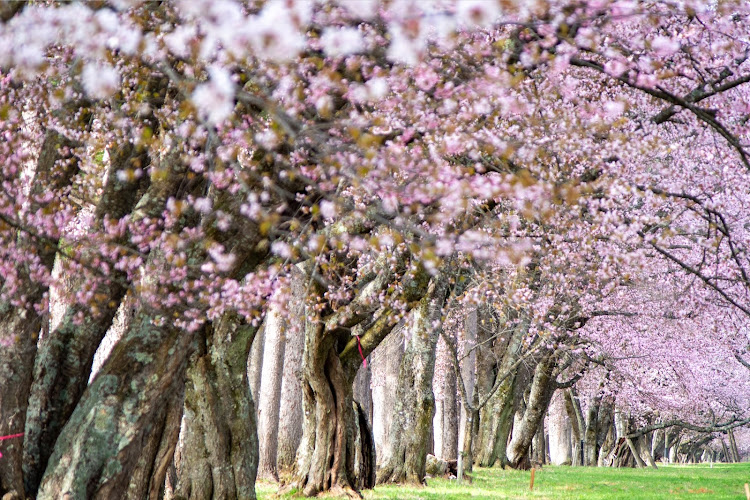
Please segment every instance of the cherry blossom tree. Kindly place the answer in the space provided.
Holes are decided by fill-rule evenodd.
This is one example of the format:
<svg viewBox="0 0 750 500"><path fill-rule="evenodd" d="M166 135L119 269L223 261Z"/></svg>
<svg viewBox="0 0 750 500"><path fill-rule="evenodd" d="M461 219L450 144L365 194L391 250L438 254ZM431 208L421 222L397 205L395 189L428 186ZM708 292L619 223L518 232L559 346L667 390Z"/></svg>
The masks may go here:
<svg viewBox="0 0 750 500"><path fill-rule="evenodd" d="M284 312L293 268L303 271L307 292L301 377L305 420L292 483L308 496L327 490L357 496L370 472L355 467L356 448L370 432L358 425L351 387L360 364L404 317L413 316L422 340L412 355L426 368L413 381L425 398L421 420L432 421L432 366L442 308L456 269L473 269L470 303L488 305L506 317L524 318L524 347L538 347L528 388L535 402L524 410L522 431L513 436L509 459L520 467L555 389L583 374L580 330L593 318L610 317L604 301L624 288L634 294L656 257L662 274L682 273L695 279L685 297L731 311L735 353L744 362L741 325L748 315L747 234L744 219L748 178L747 102L747 8L742 2L510 1L200 1L165 3L117 0L87 3L11 3L0 7L0 113L2 188L0 192L0 375L0 435L25 435L5 445L0 490L21 497L108 497L124 491L132 498L160 498L185 416L181 473L173 485L183 497L253 498L258 443L245 363L254 337L269 307ZM93 356L119 313L124 325L121 337L89 385ZM504 380L498 373L478 386L498 389ZM53 300L64 312L51 322ZM643 336L641 351L660 341ZM424 460L421 447L409 460ZM685 349L684 368L695 352ZM409 464L419 477L424 466Z"/></svg>

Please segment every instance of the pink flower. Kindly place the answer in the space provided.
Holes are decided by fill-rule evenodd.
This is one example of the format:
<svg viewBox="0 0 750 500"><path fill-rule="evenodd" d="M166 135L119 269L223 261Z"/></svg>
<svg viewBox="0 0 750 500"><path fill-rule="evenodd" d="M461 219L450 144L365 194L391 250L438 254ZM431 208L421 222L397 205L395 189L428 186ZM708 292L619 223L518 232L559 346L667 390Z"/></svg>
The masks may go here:
<svg viewBox="0 0 750 500"><path fill-rule="evenodd" d="M429 66L422 65L416 69L414 73L414 79L417 87L424 91L428 91L438 83L439 77L437 73Z"/></svg>
<svg viewBox="0 0 750 500"><path fill-rule="evenodd" d="M680 47L680 43L668 37L662 36L656 36L651 42L651 47L655 54L661 57L667 57L675 53Z"/></svg>

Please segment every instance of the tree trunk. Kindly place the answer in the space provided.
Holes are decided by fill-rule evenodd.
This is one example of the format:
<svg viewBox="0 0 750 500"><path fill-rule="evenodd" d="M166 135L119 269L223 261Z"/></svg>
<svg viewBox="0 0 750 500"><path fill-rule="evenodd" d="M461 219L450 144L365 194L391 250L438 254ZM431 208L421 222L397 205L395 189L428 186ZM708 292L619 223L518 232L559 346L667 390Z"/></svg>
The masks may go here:
<svg viewBox="0 0 750 500"><path fill-rule="evenodd" d="M361 496L355 488L362 483L362 476L371 477L369 471L355 469L357 441L353 407L352 384L362 363L361 357L367 357L397 325L398 317L394 310L382 304L379 297L394 280L387 260L382 257L380 270L347 305L341 306L324 318L322 313L331 309L312 308L307 317L302 369L303 403L304 416L303 435L298 452L291 485L310 497L328 489L334 494L344 494L357 497ZM406 274L400 285L407 293L402 297L408 302L423 298L432 282L422 269L415 274ZM320 304L323 293L318 283L311 285ZM433 377L430 372L428 386Z"/></svg>
<svg viewBox="0 0 750 500"><path fill-rule="evenodd" d="M461 454L461 461L462 465L459 472L459 479L462 479L463 473L469 473L473 471L476 438L479 428L479 410L466 410L467 416L464 425L464 429L463 433L464 439ZM473 408L477 408L479 404L479 394L476 384L474 388L471 405Z"/></svg>
<svg viewBox="0 0 750 500"><path fill-rule="evenodd" d="M730 454L724 438L722 436L721 441L724 458L726 462L730 463L732 462L732 458Z"/></svg>
<svg viewBox="0 0 750 500"><path fill-rule="evenodd" d="M432 438L433 450L432 454L439 458L443 458L442 452L443 448L443 430L444 408L443 395L436 392L435 395L435 410L432 422ZM442 390L442 387L435 385L433 380L433 388L436 390Z"/></svg>
<svg viewBox="0 0 750 500"><path fill-rule="evenodd" d="M254 400L258 400L260 396L262 377L262 369L265 346L265 324L263 324L259 330L252 345L248 361L248 376L249 386Z"/></svg>
<svg viewBox="0 0 750 500"><path fill-rule="evenodd" d="M681 440L681 436L678 436L670 448L669 453L669 463L677 463L679 459L678 455L678 451L680 444ZM730 462L731 460L731 452L730 454Z"/></svg>
<svg viewBox="0 0 750 500"><path fill-rule="evenodd" d="M584 466L596 466L598 459L598 453L599 449L598 442L598 431L599 425L598 418L600 397L594 397L589 403L587 413L584 446Z"/></svg>
<svg viewBox="0 0 750 500"><path fill-rule="evenodd" d="M385 444L389 442L392 416L391 410L396 403L396 392L392 389L398 386L399 370L404 351L403 334L403 328L399 325L388 336L375 351L371 356L372 360L371 366L373 385L372 391L373 403L373 421L372 425L376 446L376 453L379 465L382 465Z"/></svg>
<svg viewBox="0 0 750 500"><path fill-rule="evenodd" d="M546 450L545 427L545 419L543 415L533 439L532 443L531 458L532 465L540 466L546 464Z"/></svg>
<svg viewBox="0 0 750 500"><path fill-rule="evenodd" d="M325 332L323 322L310 322L306 325L305 346L303 357L303 413L308 416L303 423L303 437L298 451L294 482L298 489L309 497L329 489L335 494L347 494L355 496L354 457L346 452L353 447L354 436L349 435L349 424L353 419L351 382L347 383L343 368L335 349L335 336Z"/></svg>
<svg viewBox="0 0 750 500"><path fill-rule="evenodd" d="M367 419L366 411L356 400L353 405L356 416L354 420L356 437L354 466L356 481L355 487L357 490L374 488L376 481L376 460L374 442L372 431Z"/></svg>
<svg viewBox="0 0 750 500"><path fill-rule="evenodd" d="M142 450L141 455L130 479L126 496L127 500L158 500L163 498L166 475L172 463L179 435L184 403L184 391L179 391L170 399L164 417L147 437Z"/></svg>
<svg viewBox="0 0 750 500"><path fill-rule="evenodd" d="M573 389L565 390L565 406L571 423L572 431L572 466L578 466L583 465L583 441L585 429L585 421L583 417L578 397L576 393Z"/></svg>
<svg viewBox="0 0 750 500"><path fill-rule="evenodd" d="M664 438L666 433L664 429L658 429L653 432L651 440L651 454L654 460L659 460L663 456L664 448Z"/></svg>
<svg viewBox="0 0 750 500"><path fill-rule="evenodd" d="M645 463L650 467L656 469L657 467L653 457L650 452L650 443L647 442L645 434L639 438L639 447L642 453Z"/></svg>
<svg viewBox="0 0 750 500"><path fill-rule="evenodd" d="M565 410L565 401L561 394L554 397L550 405L549 416L549 425L550 459L552 464L557 465L571 465L572 461L571 442L571 425Z"/></svg>
<svg viewBox="0 0 750 500"><path fill-rule="evenodd" d="M292 294L288 308L288 317L286 335L286 346L282 379L280 410L278 432L277 466L279 473L289 471L293 467L296 454L302 435L302 392L300 380L300 371L304 345L305 299L307 284L303 273L295 268L291 276L291 290Z"/></svg>
<svg viewBox="0 0 750 500"><path fill-rule="evenodd" d="M221 499L255 499L255 483L258 459L258 448L254 406L247 379L247 359L256 331L255 327L242 324L239 319L230 314L225 314L211 329L205 344L193 359L188 372L185 400L185 414L184 445L181 451L181 462L174 499L206 500Z"/></svg>
<svg viewBox="0 0 750 500"><path fill-rule="evenodd" d="M93 294L97 299L94 305L72 304L67 307L62 318L52 332L41 340L34 368L34 381L30 392L24 443L24 475L27 494L33 494L37 489L58 435L70 417L88 384L97 349L110 328L128 290L125 272L113 271L110 277L92 279L95 288ZM178 166L171 168L164 178L149 185L139 200L136 193L145 186L133 183L124 186L117 178L118 172L134 161L143 166L149 160L132 146L125 145L110 154L110 166L106 185L96 210L94 229L99 229L104 218L117 220L132 212L132 220L158 217L170 196L174 194L184 178L185 168ZM85 317L84 322L76 321L81 314ZM126 246L127 241L123 239L119 243Z"/></svg>
<svg viewBox="0 0 750 500"><path fill-rule="evenodd" d="M187 360L194 347L195 336L174 328L170 323L156 322L142 309L83 396L57 440L41 483L38 499L59 498L60 494L70 494L74 498L111 498L126 490L141 453L141 445L165 418L169 400L182 390ZM70 453L79 449L86 453Z"/></svg>
<svg viewBox="0 0 750 500"><path fill-rule="evenodd" d="M443 459L448 460L453 460L457 459L458 451L458 424L459 410L457 396L457 382L455 373L453 369L449 367L445 372L444 389L442 432L442 445L441 454Z"/></svg>
<svg viewBox="0 0 750 500"><path fill-rule="evenodd" d="M597 465L601 467L608 465L607 461L615 445L616 438L614 426L610 418L606 422L606 430L602 432L604 437L602 445L599 452L599 458Z"/></svg>
<svg viewBox="0 0 750 500"><path fill-rule="evenodd" d="M262 368L262 383L257 403L259 452L258 477L268 480L279 481L276 467L280 402L283 367L286 343L285 325L277 305L273 305L273 298L265 316L265 344Z"/></svg>
<svg viewBox="0 0 750 500"><path fill-rule="evenodd" d="M555 367L556 356L552 353L544 356L538 363L535 369L529 393L528 401L523 416L518 425L514 426L513 435L508 452L511 467L518 469L526 469L530 467L529 452L532 440L547 410L555 388L552 375Z"/></svg>
<svg viewBox="0 0 750 500"><path fill-rule="evenodd" d="M515 373L504 379L491 399L480 411L480 417L476 463L483 467L489 467L499 462L502 467L508 465L507 452L507 444L514 411L514 389L516 381ZM495 371L495 377L503 377L516 361L520 353L521 343L528 330L528 321L523 321L513 329L513 332L507 342L502 342L497 346L496 355L500 360ZM494 379L491 388L498 381Z"/></svg>
<svg viewBox="0 0 750 500"><path fill-rule="evenodd" d="M464 326L463 351L468 353L463 359L463 363L460 368L460 375L464 384L466 396L474 400L475 396L476 370L476 352L472 349L476 345L477 333L477 311L473 310L466 317L464 321ZM461 402L459 425L458 430L459 434L458 447L462 464L463 464L463 470L471 471L473 460L467 463L467 451L471 456L471 449L473 446L473 437L469 431L473 429L475 418L473 418L472 412Z"/></svg>
<svg viewBox="0 0 750 500"><path fill-rule="evenodd" d="M34 243L27 234L20 232L16 242L19 251L28 252L30 262L21 266L14 281L23 297L24 304L19 306L4 301L0 303L0 340L3 344L0 357L0 435L11 435L24 433L30 388L32 383L33 369L39 335L46 319L38 313L34 306L42 302L49 289L45 280L32 280L28 264L38 265L43 269L52 270L57 248L57 241L43 246ZM78 164L75 160L62 162L63 168L59 168L57 162L62 159L60 152L63 146L72 146L72 143L56 132L49 130L45 135L31 181L31 192L38 195L48 189L52 193L68 184L73 175L78 169ZM23 461L23 449L24 439L15 438L3 441L3 456L0 471L0 494L11 492L20 498L24 498ZM15 295L6 285L13 283L8 277L3 276L2 292ZM34 203L36 209L40 210L54 208Z"/></svg>
<svg viewBox="0 0 750 500"><path fill-rule="evenodd" d="M411 333L400 368L396 403L393 408L390 435L384 464L378 472L377 482L380 484L392 482L397 483L405 482L419 484L424 482L427 449L434 410L434 396L432 390L435 361L435 351L441 328L442 311L448 289L448 278L441 275L434 278L429 285L427 294L422 298L418 306L412 310Z"/></svg>
<svg viewBox="0 0 750 500"><path fill-rule="evenodd" d="M630 438L625 438L628 446L636 462L638 468L644 468L647 466L641 457L639 448L637 442L635 442Z"/></svg>
<svg viewBox="0 0 750 500"><path fill-rule="evenodd" d="M730 447L730 451L732 456L732 460L735 464L740 462L740 458L737 445L734 434L733 429L729 429L727 434L729 439Z"/></svg>
<svg viewBox="0 0 750 500"><path fill-rule="evenodd" d="M366 367L364 363L359 369L355 378L354 385L354 399L361 407L364 415L368 422L368 427L371 428L373 399L372 396L370 362L368 361Z"/></svg>

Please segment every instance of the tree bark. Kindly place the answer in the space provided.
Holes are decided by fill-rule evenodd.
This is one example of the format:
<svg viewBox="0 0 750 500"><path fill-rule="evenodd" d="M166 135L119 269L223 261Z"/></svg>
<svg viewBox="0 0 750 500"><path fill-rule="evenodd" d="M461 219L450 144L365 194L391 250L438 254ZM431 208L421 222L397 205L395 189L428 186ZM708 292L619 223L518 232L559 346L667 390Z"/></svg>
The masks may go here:
<svg viewBox="0 0 750 500"><path fill-rule="evenodd" d="M476 353L473 349L476 344L477 334L477 311L473 310L468 314L464 320L463 343L463 351L468 353L463 359L460 371L460 375L463 381L467 398L475 399L476 367ZM458 446L461 462L463 466L460 472L464 470L471 471L472 466L471 462L467 463L466 456L467 451L470 453L473 446L473 440L470 431L473 427L475 420L470 409L465 406L463 399L461 402L458 431L459 433ZM467 440L471 443L467 446Z"/></svg>
<svg viewBox="0 0 750 500"><path fill-rule="evenodd" d="M516 427L514 424L513 436L509 446L508 455L512 467L518 469L529 469L529 451L532 440L546 412L555 389L552 376L555 366L556 356L552 353L544 356L538 363L535 369L529 393L528 401L522 418Z"/></svg>
<svg viewBox="0 0 750 500"><path fill-rule="evenodd" d="M236 316L227 313L209 329L209 333L203 346L192 360L186 385L184 444L181 454L181 462L174 499L204 500L223 499L255 499L255 483L258 459L258 447L254 406L247 379L247 359L257 328L242 323Z"/></svg>
<svg viewBox="0 0 750 500"><path fill-rule="evenodd" d="M370 363L368 360L367 365L363 364L359 369L355 378L354 385L354 399L361 407L364 415L368 422L368 427L372 428L371 422L372 420L372 412L373 400L372 396Z"/></svg>
<svg viewBox="0 0 750 500"><path fill-rule="evenodd" d="M168 402L168 407L163 418L148 436L142 450L141 455L130 479L126 496L127 500L158 500L163 498L166 475L172 463L179 436L181 419L183 414L184 391L179 391Z"/></svg>
<svg viewBox="0 0 750 500"><path fill-rule="evenodd" d="M730 463L732 462L732 458L730 454L724 438L722 436L721 441L724 458L726 462Z"/></svg>
<svg viewBox="0 0 750 500"><path fill-rule="evenodd" d="M257 404L259 452L258 477L268 480L278 481L278 475L276 466L280 402L283 367L286 343L286 325L277 306L271 303L265 316L265 344L262 369L262 383Z"/></svg>
<svg viewBox="0 0 750 500"><path fill-rule="evenodd" d="M644 468L647 466L643 460L640 455L640 450L636 443L630 438L625 438L628 446L638 467L640 468Z"/></svg>
<svg viewBox="0 0 750 500"><path fill-rule="evenodd" d="M648 443L645 435L642 435L639 439L639 448L641 451L641 453L645 459L645 463L650 467L656 469L657 466L652 455L650 451L650 444Z"/></svg>
<svg viewBox="0 0 750 500"><path fill-rule="evenodd" d="M501 467L508 465L507 446L514 411L514 390L516 382L516 377L515 373L505 378L487 405L481 409L476 462L479 466L488 467L499 462ZM496 349L496 355L500 360L495 371L496 376L503 376L517 360L520 353L521 343L528 330L528 321L523 321L514 328L509 339L505 342L500 342ZM497 380L493 380L493 387Z"/></svg>
<svg viewBox="0 0 750 500"><path fill-rule="evenodd" d="M315 308L307 317L302 368L304 422L302 439L298 452L291 486L295 487L308 497L325 491L357 497L361 496L355 488L363 471L355 471L356 438L353 417L352 384L362 363L361 356L367 357L397 325L398 317L390 307L382 304L378 297L394 280L392 269L383 256L380 269L349 303L323 316L329 309ZM415 273L406 273L399 284L404 292L403 299L410 303L427 294L429 275L421 268ZM322 290L317 282L313 285L315 295L322 301ZM360 335L351 335L354 330Z"/></svg>
<svg viewBox="0 0 750 500"><path fill-rule="evenodd" d="M285 357L282 385L278 434L277 468L280 473L291 469L294 464L297 449L301 441L303 416L302 411L302 394L300 382L300 369L303 335L300 331L287 339L289 343Z"/></svg>
<svg viewBox="0 0 750 500"><path fill-rule="evenodd" d="M376 446L376 455L380 466L384 455L384 446L389 442L392 414L391 410L396 402L396 392L392 389L398 386L398 379L401 362L404 353L403 328L399 324L373 353L371 366L373 383L372 393L373 401L373 416L372 425Z"/></svg>
<svg viewBox="0 0 750 500"><path fill-rule="evenodd" d="M390 482L399 483L404 482L422 484L424 480L427 449L434 410L434 396L432 390L432 382L434 374L436 344L440 335L442 311L448 289L448 278L440 274L432 279L426 294L412 313L411 335L401 364L396 404L393 408L389 442L387 446L385 463L378 472L377 483L381 484Z"/></svg>
<svg viewBox="0 0 750 500"><path fill-rule="evenodd" d="M262 369L265 346L265 325L262 325L257 334L252 346L248 361L248 372L249 386L254 399L257 400L260 396L262 377Z"/></svg>
<svg viewBox="0 0 750 500"><path fill-rule="evenodd" d="M442 444L441 455L444 460L453 460L457 459L458 451L458 418L459 412L457 396L457 382L455 373L453 369L449 368L445 372L444 390L442 432Z"/></svg>
<svg viewBox="0 0 750 500"><path fill-rule="evenodd" d="M542 465L546 464L546 449L545 426L545 418L543 414L542 418L532 442L531 459L532 465Z"/></svg>
<svg viewBox="0 0 750 500"><path fill-rule="evenodd" d="M565 410L565 402L561 393L553 398L550 405L548 422L549 426L550 458L551 463L555 465L571 465L572 461L571 438L571 425Z"/></svg>
<svg viewBox="0 0 750 500"><path fill-rule="evenodd" d="M610 465L607 461L616 443L615 429L611 417L606 422L606 430L602 432L603 437L603 442L599 452L599 459L597 464L600 468L606 465Z"/></svg>
<svg viewBox="0 0 750 500"><path fill-rule="evenodd" d="M116 346L100 372L84 394L57 440L41 483L38 499L57 498L68 493L74 498L111 498L126 490L140 455L141 445L164 418L171 397L182 390L187 359L194 348L195 336L174 328L171 324L158 321L141 309L128 331Z"/></svg>
<svg viewBox="0 0 750 500"><path fill-rule="evenodd" d="M357 446L353 407L352 386L360 361L356 338L352 339L348 331L332 328L332 321L327 323L321 320L307 320L302 368L303 408L304 414L302 439L297 454L292 484L306 496L313 496L324 491L356 497L360 496L355 488L361 482L358 474L370 475L370 471L355 470L355 458ZM382 312L366 331L361 342L363 352L366 357L396 325L393 316L387 312ZM345 345L339 354L338 344Z"/></svg>
<svg viewBox="0 0 750 500"><path fill-rule="evenodd" d="M325 334L323 322L311 322L306 326L305 347L303 358L303 411L309 417L304 420L302 440L298 451L294 482L299 490L307 496L312 496L329 489L335 494L355 495L354 456L347 453L355 437L350 435L348 423L353 420L351 382L347 383L343 368L335 349L335 336Z"/></svg>
<svg viewBox="0 0 750 500"><path fill-rule="evenodd" d="M565 398L565 405L572 428L572 466L579 466L584 464L582 456L584 435L586 427L578 397L574 389L569 389L564 392Z"/></svg>
<svg viewBox="0 0 750 500"><path fill-rule="evenodd" d="M29 393L32 381L34 362L37 350L37 341L46 319L36 311L34 306L41 302L50 289L46 282L31 279L28 266L20 266L17 278L25 302L19 306L8 302L0 302L0 338L7 344L0 351L0 413L0 436L24 433ZM57 162L63 159L59 151L65 146L73 146L71 142L56 132L49 130L45 135L31 182L31 194L39 194L47 190L53 192L67 185L78 168L77 161L64 161L61 169ZM14 438L3 442L3 464L0 468L0 494L11 493L24 498L23 463L23 438ZM30 258L36 257L38 265L51 271L54 263L58 242L53 240L46 243L34 241L32 236L19 231L16 243L19 251L28 252ZM30 210L54 209L54 206L44 206L37 203ZM6 290L5 277L2 292L11 292Z"/></svg>
<svg viewBox="0 0 750 500"><path fill-rule="evenodd" d="M307 284L302 272L295 268L292 273L291 280L292 295L289 305L286 338L287 346L285 350L281 392L280 410L278 432L277 467L279 472L287 472L293 467L296 454L302 435L302 391L300 382L302 354L304 347L305 301Z"/></svg>
<svg viewBox="0 0 750 500"><path fill-rule="evenodd" d="M128 289L126 273L114 271L110 277L94 279L96 305L72 304L67 307L62 319L52 332L41 340L34 368L34 381L30 391L24 447L24 474L27 494L33 494L37 489L58 435L70 417L88 384L96 352L110 327ZM156 217L160 214L169 197L173 195L184 178L185 168L179 165L173 166L162 180L152 183L139 200L137 194L146 182L123 185L117 178L117 173L132 164L145 165L148 159L133 146L125 145L110 154L110 165L106 186L95 212L96 229L100 228L102 220L106 218L117 220L132 212L133 220ZM126 246L127 242L123 237L119 243ZM85 316L82 322L76 320L81 315Z"/></svg>
<svg viewBox="0 0 750 500"><path fill-rule="evenodd" d="M729 439L730 447L730 451L732 456L732 460L735 464L740 462L740 458L733 430L729 429L727 434Z"/></svg>

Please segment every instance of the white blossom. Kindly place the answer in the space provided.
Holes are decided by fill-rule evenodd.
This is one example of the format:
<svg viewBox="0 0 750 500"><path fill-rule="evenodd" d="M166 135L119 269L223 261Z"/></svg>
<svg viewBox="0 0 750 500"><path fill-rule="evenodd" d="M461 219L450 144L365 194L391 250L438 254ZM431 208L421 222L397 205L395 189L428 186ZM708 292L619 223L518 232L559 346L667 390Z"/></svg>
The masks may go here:
<svg viewBox="0 0 750 500"><path fill-rule="evenodd" d="M333 57L342 56L362 52L365 48L365 44L360 31L357 28L345 27L343 28L329 28L324 31L321 37L321 44L326 55Z"/></svg>
<svg viewBox="0 0 750 500"><path fill-rule="evenodd" d="M120 85L120 77L119 73L116 69L109 65L93 63L87 63L82 70L81 77L84 89L89 96L95 99L104 99L110 96L116 92Z"/></svg>
<svg viewBox="0 0 750 500"><path fill-rule="evenodd" d="M222 122L232 113L234 106L235 86L228 71L225 68L214 66L208 69L210 78L207 83L199 85L194 91L192 95L192 102L196 107L201 117L211 124L216 124Z"/></svg>

